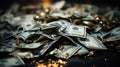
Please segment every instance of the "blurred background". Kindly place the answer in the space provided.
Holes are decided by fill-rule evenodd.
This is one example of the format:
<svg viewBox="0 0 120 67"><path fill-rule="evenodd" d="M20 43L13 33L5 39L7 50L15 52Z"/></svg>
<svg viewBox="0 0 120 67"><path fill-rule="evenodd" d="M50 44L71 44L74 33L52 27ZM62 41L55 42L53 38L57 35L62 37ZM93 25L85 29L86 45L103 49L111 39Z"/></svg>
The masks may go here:
<svg viewBox="0 0 120 67"><path fill-rule="evenodd" d="M119 6L119 0L66 0L67 2L72 3L82 3L93 4L101 6L104 5L113 6L114 7ZM60 0L1 0L0 5L0 9L5 9L9 8L12 3L17 2L22 4L20 5L23 5L31 3L33 4L38 3L44 1L48 1L53 2L58 1Z"/></svg>

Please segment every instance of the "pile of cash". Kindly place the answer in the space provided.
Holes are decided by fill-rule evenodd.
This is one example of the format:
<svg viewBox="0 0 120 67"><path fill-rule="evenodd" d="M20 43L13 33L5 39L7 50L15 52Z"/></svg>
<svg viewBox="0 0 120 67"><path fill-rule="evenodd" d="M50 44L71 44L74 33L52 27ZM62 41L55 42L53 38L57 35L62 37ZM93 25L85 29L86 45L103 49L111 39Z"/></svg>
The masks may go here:
<svg viewBox="0 0 120 67"><path fill-rule="evenodd" d="M58 58L66 59L66 60L72 57L73 56L86 55L84 56L94 55L94 52L98 50L100 51L101 50L120 49L120 43L119 45L120 37L120 12L118 8L116 6L115 8L109 7L101 7L93 5L87 4L73 4L67 3L64 1L59 1L57 2L52 4L49 8L45 8L44 6L40 5L29 7L31 6L21 6L20 4L16 3L12 5L10 9L0 16L0 48L1 56L3 53L7 53L8 55L12 55L12 57L0 60L0 65L5 66L12 66L23 65L25 64L23 60L21 59L25 59L36 58L42 56L54 56ZM10 60L14 60L16 62L10 62ZM2 61L6 59L6 62Z"/></svg>

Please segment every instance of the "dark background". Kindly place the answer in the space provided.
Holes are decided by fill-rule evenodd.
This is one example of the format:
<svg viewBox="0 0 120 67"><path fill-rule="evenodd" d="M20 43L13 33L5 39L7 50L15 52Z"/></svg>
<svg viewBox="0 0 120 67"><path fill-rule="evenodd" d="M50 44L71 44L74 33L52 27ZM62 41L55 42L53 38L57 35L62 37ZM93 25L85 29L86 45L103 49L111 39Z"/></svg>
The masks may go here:
<svg viewBox="0 0 120 67"><path fill-rule="evenodd" d="M98 5L107 5L115 7L120 5L118 4L120 3L119 0L66 0L67 2L74 3L86 3ZM14 2L18 2L22 4L31 3L33 3L37 1L42 1L40 0L0 0L0 9L5 9L9 8L10 5ZM60 1L58 0L50 0L53 1Z"/></svg>

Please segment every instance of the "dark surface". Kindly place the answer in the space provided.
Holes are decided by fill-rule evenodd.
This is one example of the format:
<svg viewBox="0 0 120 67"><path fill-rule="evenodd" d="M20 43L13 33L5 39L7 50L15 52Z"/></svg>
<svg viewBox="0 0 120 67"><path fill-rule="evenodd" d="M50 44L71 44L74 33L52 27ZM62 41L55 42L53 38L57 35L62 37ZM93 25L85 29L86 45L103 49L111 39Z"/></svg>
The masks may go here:
<svg viewBox="0 0 120 67"><path fill-rule="evenodd" d="M93 56L94 57L89 57L85 59L81 59L76 57L75 59L75 57L70 59L69 62L69 66L72 67L120 67L120 53L114 52L101 52L103 53L98 53Z"/></svg>
<svg viewBox="0 0 120 67"><path fill-rule="evenodd" d="M106 51L104 52L99 52L94 54L93 56L84 58L82 57L74 56L69 59L68 58L68 62L67 67L120 67L120 53L112 51L113 52ZM30 64L29 62L33 60L37 60L35 59L39 60L36 58L34 59L26 60L26 65L23 67L33 67L36 65L34 64ZM47 59L44 57L39 57L39 59L44 59L42 58ZM48 58L53 58L56 59L54 57L50 57Z"/></svg>

